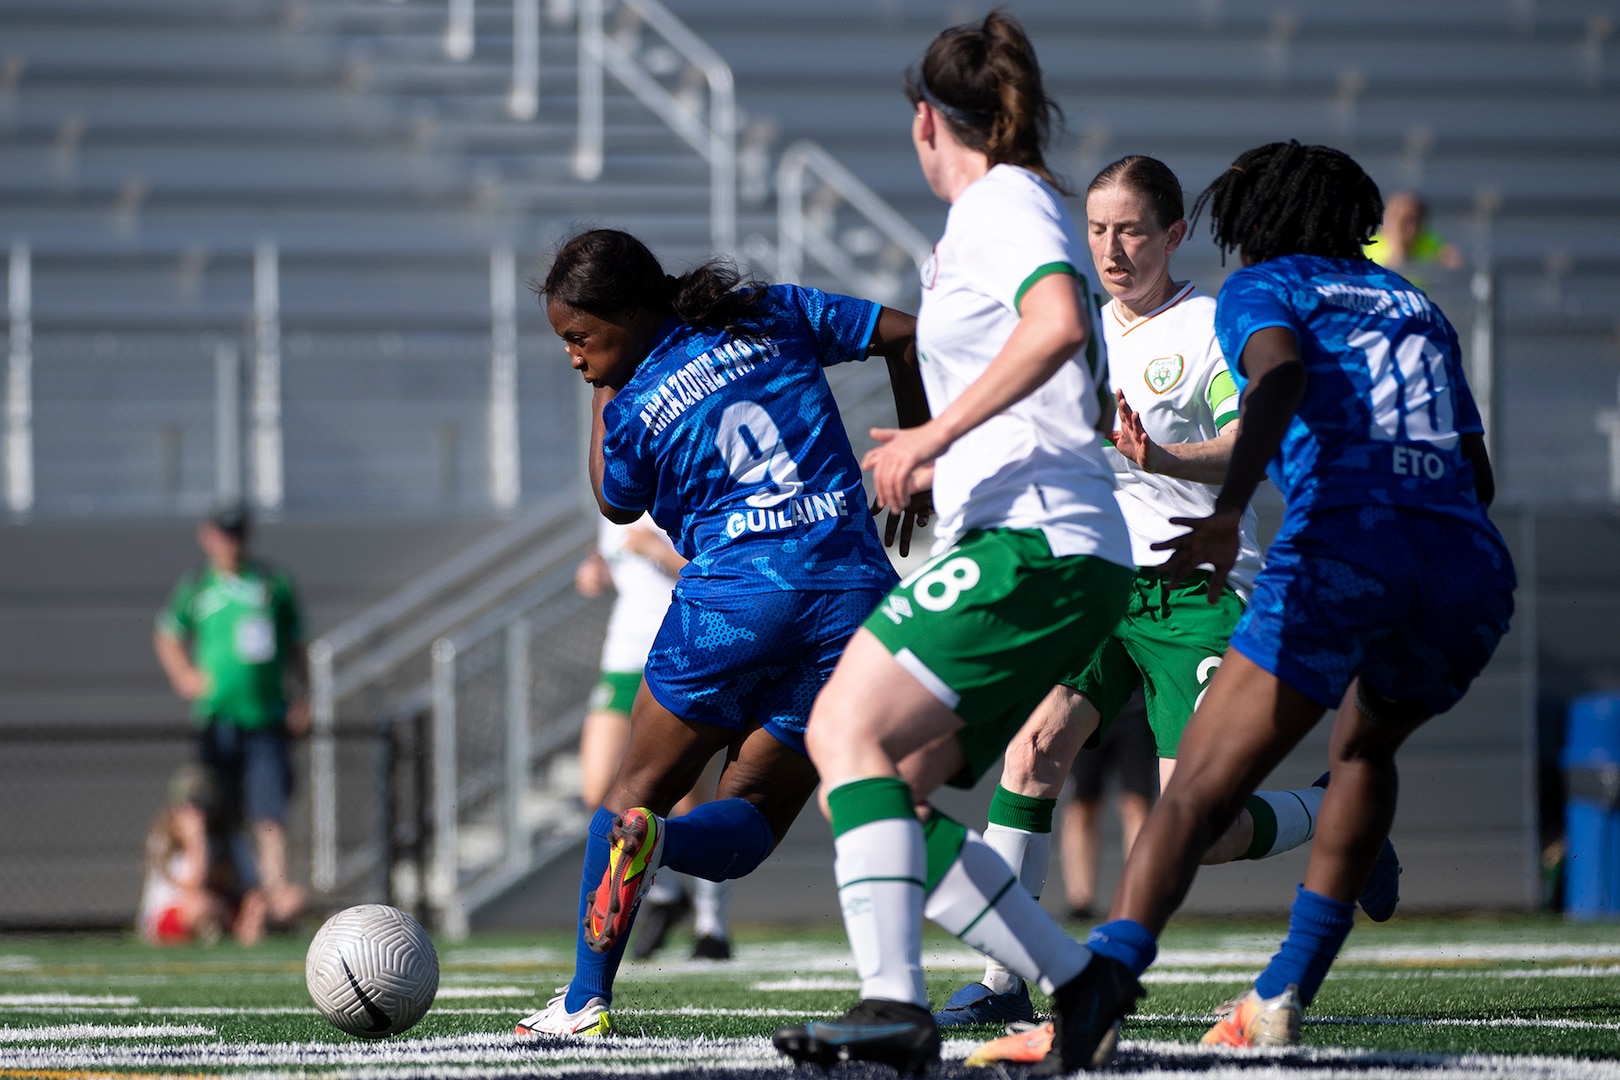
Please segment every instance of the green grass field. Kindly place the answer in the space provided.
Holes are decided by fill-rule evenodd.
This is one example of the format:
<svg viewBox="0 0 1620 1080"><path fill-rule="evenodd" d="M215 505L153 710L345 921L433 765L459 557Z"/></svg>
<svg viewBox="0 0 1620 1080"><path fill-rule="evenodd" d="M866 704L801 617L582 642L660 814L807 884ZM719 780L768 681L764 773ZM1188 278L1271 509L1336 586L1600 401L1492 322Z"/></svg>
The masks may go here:
<svg viewBox="0 0 1620 1080"><path fill-rule="evenodd" d="M128 937L0 938L0 1077L232 1076L311 1077L642 1075L740 1076L789 1073L767 1038L781 1022L842 1011L855 997L856 981L840 931L741 927L736 960L725 964L686 961L684 940L675 940L664 958L623 968L615 1002L616 1038L553 1047L511 1037L511 1023L543 1002L569 975L573 944L563 934L482 936L440 947L442 978L435 1009L409 1034L376 1044L353 1039L328 1026L311 1007L302 984L305 939L281 937L250 951L226 944L156 951ZM1173 1075L1539 1076L1620 1077L1620 933L1608 925L1572 926L1550 919L1401 917L1386 926L1360 925L1307 1018L1301 1050L1260 1054L1207 1050L1195 1045L1213 1006L1245 988L1284 930L1282 920L1181 922L1167 935L1141 1011L1128 1022L1116 1071ZM940 1001L978 969L975 955L949 939L930 937L926 952L932 996ZM1000 1031L949 1032L941 1075L996 1077L955 1064L979 1041ZM861 1068L851 1075L893 1075L884 1069Z"/></svg>

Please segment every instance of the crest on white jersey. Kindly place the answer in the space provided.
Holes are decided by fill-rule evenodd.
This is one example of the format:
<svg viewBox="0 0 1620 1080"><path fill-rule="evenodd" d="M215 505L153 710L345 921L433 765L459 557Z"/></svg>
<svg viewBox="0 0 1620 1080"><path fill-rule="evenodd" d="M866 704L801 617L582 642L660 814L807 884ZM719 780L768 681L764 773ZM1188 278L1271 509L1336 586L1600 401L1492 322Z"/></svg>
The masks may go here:
<svg viewBox="0 0 1620 1080"><path fill-rule="evenodd" d="M926 290L933 288L937 279L938 271L938 259L937 250L932 251L920 270L920 277L922 288Z"/></svg>
<svg viewBox="0 0 1620 1080"><path fill-rule="evenodd" d="M1163 394L1175 387L1179 382L1185 370L1185 362L1183 356L1179 354L1154 359L1147 364L1144 371L1144 380L1154 393Z"/></svg>

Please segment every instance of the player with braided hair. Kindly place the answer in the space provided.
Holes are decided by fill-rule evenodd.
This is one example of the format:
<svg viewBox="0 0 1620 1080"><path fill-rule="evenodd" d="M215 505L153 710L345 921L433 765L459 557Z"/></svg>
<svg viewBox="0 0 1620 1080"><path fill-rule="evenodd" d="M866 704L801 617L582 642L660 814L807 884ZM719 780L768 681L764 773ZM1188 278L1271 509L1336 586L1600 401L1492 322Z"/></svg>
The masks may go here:
<svg viewBox="0 0 1620 1080"><path fill-rule="evenodd" d="M1211 515L1172 519L1190 531L1153 546L1173 552L1165 568L1174 581L1212 564L1208 595L1217 597L1237 554L1240 517L1266 471L1286 499L1286 515L1227 653L1183 735L1177 769L1134 845L1107 922L1090 934L1082 1007L1058 1014L1055 1040L1067 1060L1083 1060L1142 994L1137 979L1156 956L1156 938L1189 889L1203 852L1238 813L1246 798L1329 709L1337 709L1329 752L1332 780L1322 801L1306 876L1293 904L1288 935L1251 990L1235 1001L1203 1041L1232 1047L1297 1043L1301 1018L1351 929L1354 904L1388 835L1398 791L1395 751L1423 721L1454 706L1488 661L1512 614L1513 561L1486 511L1494 490L1479 414L1466 384L1456 332L1439 309L1407 280L1360 255L1382 209L1377 187L1347 155L1333 149L1278 142L1246 153L1200 197L1223 252L1236 249L1245 264L1223 285L1216 311L1216 334L1242 392L1242 426Z"/></svg>

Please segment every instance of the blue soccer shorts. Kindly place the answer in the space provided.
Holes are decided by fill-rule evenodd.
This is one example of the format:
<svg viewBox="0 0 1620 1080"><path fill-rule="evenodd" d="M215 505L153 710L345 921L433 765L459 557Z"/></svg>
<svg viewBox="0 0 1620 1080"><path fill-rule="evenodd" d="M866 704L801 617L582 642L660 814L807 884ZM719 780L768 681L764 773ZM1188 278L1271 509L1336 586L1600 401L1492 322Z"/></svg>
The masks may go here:
<svg viewBox="0 0 1620 1080"><path fill-rule="evenodd" d="M804 734L812 704L833 671L848 640L886 594L886 590L790 591L739 594L707 591L701 596L690 595L679 586L650 652L644 674L646 686L657 701L680 719L740 731L760 726L789 748L804 755Z"/></svg>
<svg viewBox="0 0 1620 1080"><path fill-rule="evenodd" d="M1352 679L1359 674L1366 689L1394 703L1417 703L1433 716L1452 708L1484 667L1510 624L1516 580L1512 560L1499 534L1483 518L1478 524L1397 507L1346 507L1312 513L1296 528L1289 522L1268 550L1251 599L1231 638L1231 647L1287 684L1330 709L1338 708Z"/></svg>

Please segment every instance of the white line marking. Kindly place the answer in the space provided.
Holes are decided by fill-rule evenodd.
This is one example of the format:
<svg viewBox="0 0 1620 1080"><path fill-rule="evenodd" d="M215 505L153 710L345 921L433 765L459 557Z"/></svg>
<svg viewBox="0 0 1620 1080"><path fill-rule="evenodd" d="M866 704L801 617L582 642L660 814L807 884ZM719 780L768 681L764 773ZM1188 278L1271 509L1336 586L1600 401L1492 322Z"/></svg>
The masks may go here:
<svg viewBox="0 0 1620 1080"><path fill-rule="evenodd" d="M163 1037L193 1037L214 1035L214 1029L196 1025L150 1025L112 1026L80 1024L31 1028L0 1027L0 1043L45 1042L63 1040L147 1039Z"/></svg>
<svg viewBox="0 0 1620 1080"><path fill-rule="evenodd" d="M27 1006L84 1006L107 1005L135 1005L139 1003L140 998L130 995L114 995L90 996L55 993L43 994L10 994L0 995L0 1009Z"/></svg>
<svg viewBox="0 0 1620 1080"><path fill-rule="evenodd" d="M536 989L513 986L484 986L440 985L435 1000L474 999L496 997L531 997L537 994Z"/></svg>
<svg viewBox="0 0 1620 1080"><path fill-rule="evenodd" d="M800 978L761 981L750 983L749 990L760 992L838 991L859 991L859 982L846 979L826 977L818 978Z"/></svg>

